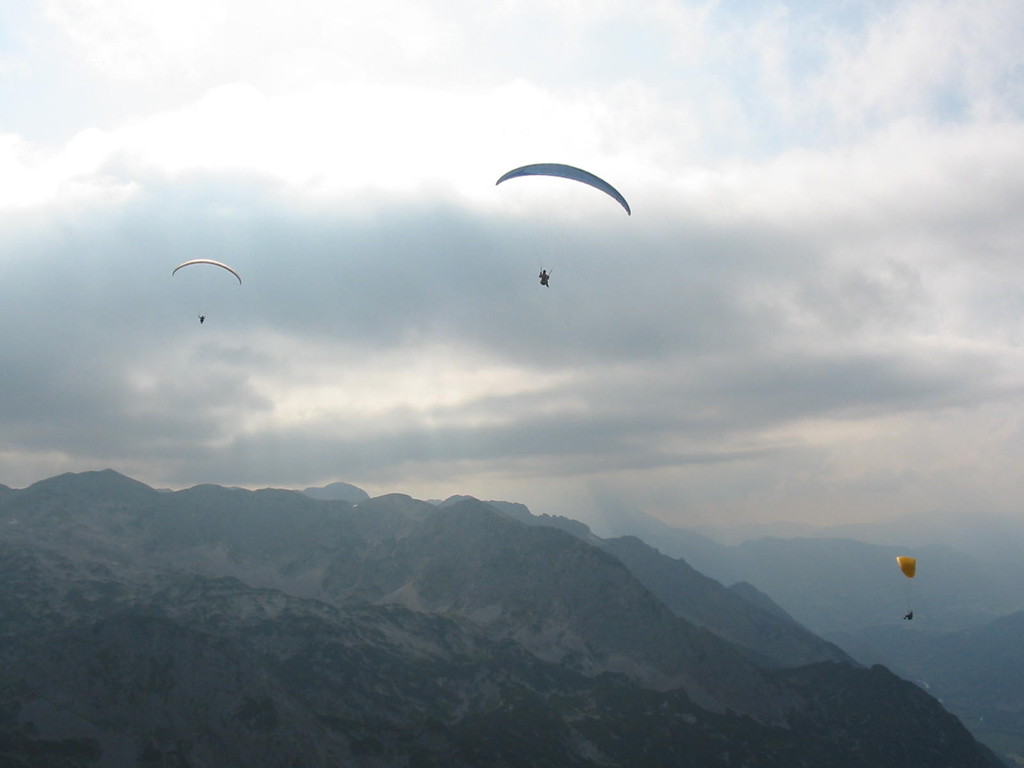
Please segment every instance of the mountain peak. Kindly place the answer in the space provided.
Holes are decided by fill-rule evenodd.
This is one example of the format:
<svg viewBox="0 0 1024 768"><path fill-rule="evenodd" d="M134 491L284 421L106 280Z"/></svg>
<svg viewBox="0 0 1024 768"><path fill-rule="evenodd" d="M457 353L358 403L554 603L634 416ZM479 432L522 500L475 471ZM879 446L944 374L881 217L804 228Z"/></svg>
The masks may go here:
<svg viewBox="0 0 1024 768"><path fill-rule="evenodd" d="M305 495L321 500L340 500L355 504L368 500L370 496L362 489L354 485L339 481L320 487L309 487L301 491Z"/></svg>
<svg viewBox="0 0 1024 768"><path fill-rule="evenodd" d="M158 493L148 485L108 468L108 469L88 471L77 473L66 473L39 481L26 488L25 492L32 495L48 495L71 496L85 495L94 496L138 497Z"/></svg>

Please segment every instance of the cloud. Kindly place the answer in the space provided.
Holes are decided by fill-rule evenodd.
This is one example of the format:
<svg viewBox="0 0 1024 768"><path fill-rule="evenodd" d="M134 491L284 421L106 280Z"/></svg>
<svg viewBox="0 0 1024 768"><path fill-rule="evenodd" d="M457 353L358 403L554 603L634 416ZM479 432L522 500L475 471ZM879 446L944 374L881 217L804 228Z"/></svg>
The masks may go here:
<svg viewBox="0 0 1024 768"><path fill-rule="evenodd" d="M708 465L762 466L772 457L817 445L839 425L951 409L1010 396L1018 377L1002 346L919 334L934 313L934 281L915 261L850 261L837 273L850 234L776 212L749 214L738 204L728 224L691 212L679 222L665 213L639 225L625 217L597 218L594 230L578 230L555 217L506 219L444 201L379 205L372 215L295 202L291 192L272 180L212 172L149 177L126 204L66 212L18 236L33 249L22 251L4 297L7 328L49 307L28 330L8 384L8 417L32 432L9 431L10 440L40 455L101 456L117 466L135 466L169 484L193 477L239 483L313 484L345 471L380 480L437 475L441 466L471 475L573 478ZM202 282L180 288L169 270L187 255L217 256L240 268L246 284L208 293L210 321L200 329L194 318ZM552 291L538 290L524 243L556 260ZM881 206L861 223L888 232ZM757 185L736 185L754 196Z"/></svg>
<svg viewBox="0 0 1024 768"><path fill-rule="evenodd" d="M1019 254L1024 161L1014 3L867 6L842 12L785 5L574 3L535 3L348 6L187 3L177 10L53 0L46 7L73 49L60 55L65 70L40 68L38 48L7 51L8 70L54 79L55 91L110 92L98 107L71 102L45 139L22 128L0 134L1 333L0 481L17 485L60 470L112 466L159 486L200 482L301 487L337 479L423 495L507 496L555 513L627 502L665 517L856 514L907 504L920 509L978 495L994 508L1011 508L1021 489L1009 477L1021 443L1011 424L1024 382ZM590 168L620 187L635 209L631 218L594 190L562 180L524 179L494 187L502 171L550 159ZM226 261L244 275L242 285L169 274L181 260L203 257ZM549 290L535 283L541 266L553 270ZM21 126L46 121L43 102Z"/></svg>
<svg viewBox="0 0 1024 768"><path fill-rule="evenodd" d="M98 3L87 0L47 0L48 15L64 31L80 57L106 78L154 84L173 78L183 78L204 85L256 72L263 78L291 72L305 80L317 69L345 70L358 73L371 61L375 68L400 61L430 58L447 43L448 25L433 9L407 0L388 0L371 6L352 3L333 3L322 0L298 0L287 5L226 0L214 3L186 0L171 7L152 2L135 3L122 0Z"/></svg>

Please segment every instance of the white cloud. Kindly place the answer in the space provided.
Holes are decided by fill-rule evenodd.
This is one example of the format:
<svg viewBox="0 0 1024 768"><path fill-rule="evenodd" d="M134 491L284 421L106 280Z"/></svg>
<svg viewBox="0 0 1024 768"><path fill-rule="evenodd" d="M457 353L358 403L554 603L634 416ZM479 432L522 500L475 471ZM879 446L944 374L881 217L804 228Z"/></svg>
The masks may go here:
<svg viewBox="0 0 1024 768"><path fill-rule="evenodd" d="M342 478L555 504L609 495L664 514L816 515L824 505L850 515L881 502L924 507L988 488L985 503L1008 509L1022 491L1010 476L1021 447L1018 433L992 427L1016 412L1024 371L1020 250L1024 168L1017 2L903 4L800 11L780 4L567 2L353 4L48 0L46 6L73 46L43 67L38 46L0 52L3 68L49 92L84 91L110 93L105 109L63 104L59 114L41 98L24 126L54 121L69 139L47 144L30 130L0 134L0 208L5 239L0 305L2 327L27 329L5 339L4 479L107 462L159 485L199 481L301 485ZM242 269L247 282L198 326L192 294L168 275L183 253L220 256ZM593 190L543 178L493 186L502 171L550 159L590 168L621 188L635 209L630 218ZM557 263L550 291L535 286L536 269Z"/></svg>
<svg viewBox="0 0 1024 768"><path fill-rule="evenodd" d="M310 196L361 193L374 190L400 196L443 193L495 204L494 181L506 169L542 158L562 158L566 152L580 165L603 157L609 170L627 172L637 153L620 140L609 145L606 137L619 134L622 118L595 97L572 103L527 83L514 82L492 91L461 91L419 87L315 84L288 94L269 94L242 83L218 86L191 105L130 121L112 130L86 129L61 148L38 151L18 136L6 135L0 157L6 172L0 201L8 207L30 207L62 198L70 186L107 197L115 189L127 194L153 174L171 178L200 174L246 174L279 181L297 193ZM643 98L625 92L622 99L643 105ZM539 204L548 204L541 185L537 185ZM546 128L542 116L558 128ZM514 191L504 198L517 199Z"/></svg>
<svg viewBox="0 0 1024 768"><path fill-rule="evenodd" d="M423 343L376 352L356 347L346 349L336 344L316 344L292 337L265 335L252 342L272 354L276 363L249 378L250 387L274 407L265 414L240 418L236 433L305 429L320 433L340 430L351 437L371 438L397 430L507 426L524 415L508 406L522 396L543 396L552 389L566 386L566 374L538 372L511 365L479 349L460 348L451 343ZM506 404L495 410L493 403Z"/></svg>
<svg viewBox="0 0 1024 768"><path fill-rule="evenodd" d="M828 63L817 84L818 94L827 99L844 125L877 125L906 115L931 116L937 119L1002 118L1020 115L1023 106L1019 67L1019 31L1024 24L1024 8L1011 1L995 0L980 2L905 3L875 19L863 34L833 34L828 53Z"/></svg>
<svg viewBox="0 0 1024 768"><path fill-rule="evenodd" d="M372 4L318 0L294 0L288 3L234 0L182 0L171 5L157 0L46 0L50 17L65 30L81 58L105 77L157 86L168 78L185 78L208 88L219 80L233 81L251 72L266 83L282 76L316 77L315 70L358 74L400 61L430 59L449 44L449 26L425 5L407 0L386 0Z"/></svg>

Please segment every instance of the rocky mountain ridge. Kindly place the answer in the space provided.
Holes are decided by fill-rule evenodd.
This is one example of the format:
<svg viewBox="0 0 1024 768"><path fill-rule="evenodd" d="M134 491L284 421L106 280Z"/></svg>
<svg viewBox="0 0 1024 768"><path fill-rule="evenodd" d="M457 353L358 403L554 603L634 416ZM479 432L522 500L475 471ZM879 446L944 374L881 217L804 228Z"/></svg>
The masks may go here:
<svg viewBox="0 0 1024 768"><path fill-rule="evenodd" d="M753 654L676 614L610 552L547 526L528 525L474 499L440 507L395 494L362 502L322 501L289 491L248 491L208 486L162 494L113 472L57 477L0 497L0 572L7 587L1 598L0 755L9 765L269 765L593 765L859 765L856 754L879 754L873 765L990 766L997 764L935 700L887 672L836 660L786 669L758 663ZM875 692L906 712L879 720L870 699Z"/></svg>

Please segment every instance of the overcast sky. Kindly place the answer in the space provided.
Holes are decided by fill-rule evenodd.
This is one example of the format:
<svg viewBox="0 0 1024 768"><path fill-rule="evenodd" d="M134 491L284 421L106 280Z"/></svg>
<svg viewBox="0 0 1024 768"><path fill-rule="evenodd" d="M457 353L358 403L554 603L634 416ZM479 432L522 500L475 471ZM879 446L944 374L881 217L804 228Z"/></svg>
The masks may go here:
<svg viewBox="0 0 1024 768"><path fill-rule="evenodd" d="M620 509L646 512L681 525L762 519L838 523L935 510L1017 514L1024 505L1024 9L1020 0L791 2L648 0L382 0L364 4L332 0L6 0L0 7L0 483L19 488L57 473L110 467L159 488L202 483L299 488L343 479L371 492L443 498L455 493L525 502L535 511L594 521ZM588 169L614 184L632 204L632 217L594 188L561 179L525 178L494 185L504 171L532 162L563 162ZM238 269L244 284L212 266L171 269L194 257L217 259ZM550 288L537 284L541 266L553 270Z"/></svg>

